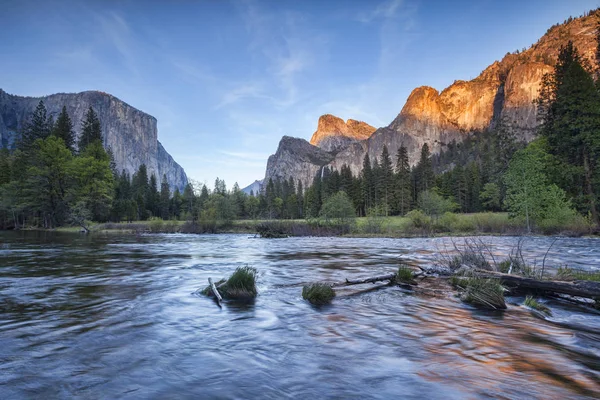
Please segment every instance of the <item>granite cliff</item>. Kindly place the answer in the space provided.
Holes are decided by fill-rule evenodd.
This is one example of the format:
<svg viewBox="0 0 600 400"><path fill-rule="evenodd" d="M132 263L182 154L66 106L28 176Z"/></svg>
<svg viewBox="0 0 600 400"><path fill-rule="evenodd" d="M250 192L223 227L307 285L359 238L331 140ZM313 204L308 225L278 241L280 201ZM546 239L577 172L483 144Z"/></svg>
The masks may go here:
<svg viewBox="0 0 600 400"><path fill-rule="evenodd" d="M141 164L146 164L149 174L155 174L160 183L164 173L172 189L178 188L182 191L187 183L187 177L183 169L172 158L157 139L157 119L131 106L109 94L97 91L89 91L73 94L55 94L39 98L10 95L0 89L0 147L12 146L16 137L40 101L43 100L49 114L56 119L64 104L73 122L75 133L79 135L82 121L86 112L91 105L101 121L104 144L105 148L111 148L119 171L123 169L131 175L136 172Z"/></svg>
<svg viewBox="0 0 600 400"><path fill-rule="evenodd" d="M385 144L393 158L401 144L407 147L411 165L417 162L423 144L427 142L433 152L438 152L453 140L460 141L470 134L491 128L500 121L508 124L526 140L531 140L538 124L536 107L534 101L538 96L544 74L552 71L561 47L572 41L581 55L594 66L595 59L598 10L586 16L569 20L562 24L551 27L539 41L527 49L506 54L502 60L492 63L475 79L468 81L458 80L440 92L433 88L424 86L413 89L399 115L387 126L368 133L367 138L347 133L352 131L341 119L331 116L324 116L319 119L319 127L311 139L312 147L300 138L293 142L295 148L302 147L303 153L301 157L295 153L294 148L285 148L286 144L292 144L291 138L282 139L275 158L271 157L267 166L266 179L276 176L287 179L291 176L302 181L305 186L312 181L312 176L307 176L308 171L317 171L324 165L338 170L345 164L350 166L354 174L358 174L362 168L362 160L367 152L372 159L380 156ZM310 151L318 155L318 162L310 165ZM323 150L328 154L332 161L326 161Z"/></svg>
<svg viewBox="0 0 600 400"><path fill-rule="evenodd" d="M317 129L314 133L310 141L311 144L329 152L336 152L346 147L353 142L368 139L376 129L365 122L349 119L345 123L342 119L330 114L326 114L319 117Z"/></svg>

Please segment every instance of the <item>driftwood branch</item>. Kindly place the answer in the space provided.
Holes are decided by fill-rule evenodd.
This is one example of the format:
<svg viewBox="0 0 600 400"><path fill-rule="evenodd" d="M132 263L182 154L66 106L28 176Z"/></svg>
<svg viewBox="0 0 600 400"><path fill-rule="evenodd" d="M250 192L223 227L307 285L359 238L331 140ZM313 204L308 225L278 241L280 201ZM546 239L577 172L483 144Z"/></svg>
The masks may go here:
<svg viewBox="0 0 600 400"><path fill-rule="evenodd" d="M340 287L354 285L369 283L374 283L380 281L390 281L395 279L396 275L395 273L390 274L373 277L363 279L351 280L346 279L346 281L333 283L329 286L334 287Z"/></svg>
<svg viewBox="0 0 600 400"><path fill-rule="evenodd" d="M509 287L520 289L538 290L552 293L565 294L578 297L595 299L600 297L600 282L588 281L575 281L571 282L561 281L553 281L539 280L496 272L486 271L477 271L479 276L485 278L495 278L500 279L502 283Z"/></svg>
<svg viewBox="0 0 600 400"><path fill-rule="evenodd" d="M222 298L211 278L209 276L208 280L211 290L214 295L218 305L221 307Z"/></svg>

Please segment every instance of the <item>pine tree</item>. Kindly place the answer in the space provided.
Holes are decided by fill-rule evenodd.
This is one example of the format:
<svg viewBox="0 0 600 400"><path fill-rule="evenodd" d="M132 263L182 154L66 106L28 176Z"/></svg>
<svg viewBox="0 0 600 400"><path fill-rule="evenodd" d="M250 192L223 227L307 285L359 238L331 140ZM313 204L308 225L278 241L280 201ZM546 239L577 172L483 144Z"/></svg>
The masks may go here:
<svg viewBox="0 0 600 400"><path fill-rule="evenodd" d="M396 209L401 215L405 215L411 208L412 199L411 190L411 175L407 148L402 145L398 148L395 181L395 197Z"/></svg>
<svg viewBox="0 0 600 400"><path fill-rule="evenodd" d="M416 188L417 194L423 191L431 190L434 186L435 182L435 175L433 169L430 151L427 143L424 143L421 150L421 154L420 159L416 167L415 175L416 181Z"/></svg>
<svg viewBox="0 0 600 400"><path fill-rule="evenodd" d="M597 224L599 220L598 213L598 205L600 190L596 185L600 180L598 160L600 156L600 95L591 76L586 70L577 51L570 41L566 46L561 48L554 73L545 77L539 101L539 109L543 119L540 132L547 140L549 150L564 166L558 170L561 176L554 176L552 180L556 182L572 196L579 210L590 213L593 221Z"/></svg>
<svg viewBox="0 0 600 400"><path fill-rule="evenodd" d="M303 185L301 180L298 181L296 196L297 200L297 214L298 218L304 218L304 190Z"/></svg>
<svg viewBox="0 0 600 400"><path fill-rule="evenodd" d="M388 216L390 212L390 207L394 185L394 174L391 159L386 145L384 144L381 157L380 172L382 202L386 216Z"/></svg>
<svg viewBox="0 0 600 400"><path fill-rule="evenodd" d="M31 117L31 119L26 125L18 146L21 149L26 151L30 149L36 139L46 139L50 134L50 128L48 122L47 111L43 101L41 99Z"/></svg>
<svg viewBox="0 0 600 400"><path fill-rule="evenodd" d="M148 218L148 213L145 202L149 189L149 185L146 164L141 164L137 172L133 175L131 187L132 194L136 209L136 219L140 220L144 220Z"/></svg>
<svg viewBox="0 0 600 400"><path fill-rule="evenodd" d="M80 153L84 151L87 146L95 141L103 142L100 122L96 114L91 106L86 113L85 118L82 124L82 129L80 139L79 137L78 149Z"/></svg>
<svg viewBox="0 0 600 400"><path fill-rule="evenodd" d="M164 173L161 181L160 200L159 207L160 211L160 215L162 219L169 219L170 191L169 182L168 184L167 178Z"/></svg>
<svg viewBox="0 0 600 400"><path fill-rule="evenodd" d="M160 216L160 195L158 190L158 186L157 179L154 173L150 176L149 184L149 188L146 199L145 198L146 207L150 212L152 216Z"/></svg>
<svg viewBox="0 0 600 400"><path fill-rule="evenodd" d="M75 134L73 130L73 125L70 117L67 112L66 106L63 106L62 110L57 119L51 134L62 139L68 149L73 153L75 152Z"/></svg>
<svg viewBox="0 0 600 400"><path fill-rule="evenodd" d="M78 183L78 198L85 206L95 221L104 221L108 219L111 210L114 193L114 175L110 168L110 160L100 141L94 141L88 145L80 156L74 159L74 168L76 180Z"/></svg>
<svg viewBox="0 0 600 400"><path fill-rule="evenodd" d="M374 206L373 202L374 196L374 178L370 158L368 153L366 153L363 159L363 166L361 175L362 181L362 195L365 212L369 209Z"/></svg>

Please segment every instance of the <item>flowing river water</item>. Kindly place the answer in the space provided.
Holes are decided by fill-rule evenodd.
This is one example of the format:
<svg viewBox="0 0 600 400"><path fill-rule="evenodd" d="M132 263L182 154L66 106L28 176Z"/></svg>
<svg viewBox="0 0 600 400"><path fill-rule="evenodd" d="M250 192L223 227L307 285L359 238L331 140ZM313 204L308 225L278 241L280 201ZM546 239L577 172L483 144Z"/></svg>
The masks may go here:
<svg viewBox="0 0 600 400"><path fill-rule="evenodd" d="M394 272L400 259L425 266L434 263L441 250L453 248L449 238L421 239L294 238L270 240L253 238L246 235L76 235L41 232L0 232L0 399L39 398L257 398L270 399L293 398L532 398L551 399L600 397L600 314L559 300L546 301L554 316L545 318L521 305L524 298L508 297L508 310L501 312L484 311L462 303L456 297L415 294L397 287L371 285L340 290L332 305L316 309L301 298L301 287L286 285L309 281L337 281ZM193 293L211 278L220 279L246 263L259 269L259 296L253 304L225 304L221 310L213 300ZM600 269L600 239L560 238L551 248L545 264ZM525 257L540 263L553 238L527 238L523 250ZM496 256L506 255L518 239L507 237L485 237Z"/></svg>

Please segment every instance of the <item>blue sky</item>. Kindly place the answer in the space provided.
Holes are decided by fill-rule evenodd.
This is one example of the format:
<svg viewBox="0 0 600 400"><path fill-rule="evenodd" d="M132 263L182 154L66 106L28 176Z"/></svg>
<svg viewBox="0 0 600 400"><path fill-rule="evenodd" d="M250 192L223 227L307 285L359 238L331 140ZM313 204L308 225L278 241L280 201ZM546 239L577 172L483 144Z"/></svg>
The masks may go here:
<svg viewBox="0 0 600 400"><path fill-rule="evenodd" d="M330 113L340 117L363 120L377 127L389 124L400 111L412 89L425 84L441 90L457 79L473 79L488 65L507 53L533 44L553 24L600 6L600 1L576 0L433 1L429 0L335 1L252 1L184 0L162 1L54 1L0 0L2 27L0 31L0 88L12 94L32 96L89 90L105 91L158 118L159 140L193 180L212 186L216 177L225 179L229 189L237 180L241 187L263 177L268 155L274 153L283 134L310 139L320 115Z"/></svg>

